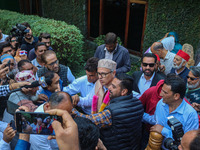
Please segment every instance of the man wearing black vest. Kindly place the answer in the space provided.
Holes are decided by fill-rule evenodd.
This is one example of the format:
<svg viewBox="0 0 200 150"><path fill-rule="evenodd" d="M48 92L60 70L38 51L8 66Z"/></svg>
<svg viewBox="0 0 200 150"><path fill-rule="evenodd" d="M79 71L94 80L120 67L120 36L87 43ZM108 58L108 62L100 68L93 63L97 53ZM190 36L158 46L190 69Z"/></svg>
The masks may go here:
<svg viewBox="0 0 200 150"><path fill-rule="evenodd" d="M109 87L110 94L109 96L111 100L109 105L105 107L103 111L96 114L90 115L84 115L73 109L73 114L90 119L93 123L94 123L100 128L101 138L102 141L105 146L108 150L124 150L122 149L138 150L140 145L142 124L141 122L144 110L142 105L140 101L132 96L132 91L133 79L128 76L124 74L119 74L113 79L112 83Z"/></svg>
<svg viewBox="0 0 200 150"><path fill-rule="evenodd" d="M56 73L60 76L60 78L63 82L62 87L66 86L70 83L72 83L75 79L75 78L72 73L69 67L59 64L59 62L57 58L56 53L53 51L46 51L41 57L41 58L44 63L44 67L41 68L37 71L36 76L37 79L42 76L48 71L52 71Z"/></svg>

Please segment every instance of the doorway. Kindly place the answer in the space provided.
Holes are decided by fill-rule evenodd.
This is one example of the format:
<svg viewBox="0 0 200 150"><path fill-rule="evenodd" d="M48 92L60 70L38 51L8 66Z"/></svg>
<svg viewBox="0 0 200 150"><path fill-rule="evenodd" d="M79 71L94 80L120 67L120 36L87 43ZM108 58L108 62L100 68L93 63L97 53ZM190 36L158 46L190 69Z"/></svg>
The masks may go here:
<svg viewBox="0 0 200 150"><path fill-rule="evenodd" d="M88 0L88 37L93 39L94 38L98 37L100 35L104 35L109 32L113 32L117 34L120 38L123 43L124 46L128 49L130 53L138 55L142 55L142 47L144 35L145 26L146 22L147 6L147 2L143 0Z"/></svg>

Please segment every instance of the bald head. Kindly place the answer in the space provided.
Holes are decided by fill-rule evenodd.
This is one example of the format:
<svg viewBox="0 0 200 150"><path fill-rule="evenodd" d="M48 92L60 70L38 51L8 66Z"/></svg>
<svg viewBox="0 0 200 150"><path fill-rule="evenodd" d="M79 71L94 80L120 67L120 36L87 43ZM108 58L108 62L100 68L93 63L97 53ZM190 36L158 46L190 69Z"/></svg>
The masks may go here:
<svg viewBox="0 0 200 150"><path fill-rule="evenodd" d="M193 131L189 131L185 133L181 141L181 145L179 145L178 149L179 147L179 150L190 150L190 145L193 140L194 140L198 133L198 130L191 130Z"/></svg>
<svg viewBox="0 0 200 150"><path fill-rule="evenodd" d="M70 114L72 110L71 96L67 93L59 91L60 92L56 92L51 95L49 99L49 105L50 109L60 109L68 111Z"/></svg>
<svg viewBox="0 0 200 150"><path fill-rule="evenodd" d="M154 42L151 47L151 50L153 50L152 53L154 53L154 51L162 50L164 48L162 43L160 42Z"/></svg>

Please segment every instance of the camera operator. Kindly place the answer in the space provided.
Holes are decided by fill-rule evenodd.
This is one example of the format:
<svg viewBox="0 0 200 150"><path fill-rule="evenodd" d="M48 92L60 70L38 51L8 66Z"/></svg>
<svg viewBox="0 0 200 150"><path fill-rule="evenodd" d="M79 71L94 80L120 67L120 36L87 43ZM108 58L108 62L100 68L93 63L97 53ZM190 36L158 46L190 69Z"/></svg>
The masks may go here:
<svg viewBox="0 0 200 150"><path fill-rule="evenodd" d="M29 23L25 22L20 25L24 25L26 27L27 33L24 34L24 39L23 37L22 42L21 49L24 50L25 50L29 53L30 50L34 48L36 43L38 42L38 38L37 37L33 37L32 31L31 29L31 25L30 27Z"/></svg>
<svg viewBox="0 0 200 150"><path fill-rule="evenodd" d="M172 130L167 123L168 121L168 117L173 116L182 124L184 133L185 133L191 130L195 130L198 129L199 125L197 112L183 99L184 95L185 95L186 87L184 80L178 76L174 74L168 74L164 82L161 92L162 99L157 104L155 113L156 123L157 124L152 127L151 127L150 131L152 131L160 133L165 137L164 142L166 138L173 138L172 131ZM163 144L162 149L166 149Z"/></svg>

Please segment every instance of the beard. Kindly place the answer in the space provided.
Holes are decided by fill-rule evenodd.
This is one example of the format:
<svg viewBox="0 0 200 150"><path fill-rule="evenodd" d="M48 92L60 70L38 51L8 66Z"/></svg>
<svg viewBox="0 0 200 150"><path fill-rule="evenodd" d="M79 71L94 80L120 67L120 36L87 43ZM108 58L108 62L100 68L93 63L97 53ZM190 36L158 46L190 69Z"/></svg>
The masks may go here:
<svg viewBox="0 0 200 150"><path fill-rule="evenodd" d="M33 36L34 35L29 35L29 37L25 36L25 37L27 40L31 40Z"/></svg>
<svg viewBox="0 0 200 150"><path fill-rule="evenodd" d="M143 71L144 75L148 76L152 76L155 70L153 71L150 70L150 69L146 69ZM147 72L148 71L150 72Z"/></svg>
<svg viewBox="0 0 200 150"><path fill-rule="evenodd" d="M172 66L175 70L179 70L181 68L184 61L182 61L180 65L177 66L174 62L172 65Z"/></svg>
<svg viewBox="0 0 200 150"><path fill-rule="evenodd" d="M199 81L195 84L188 84L187 82L187 88L191 89L195 89L199 86L200 82Z"/></svg>

